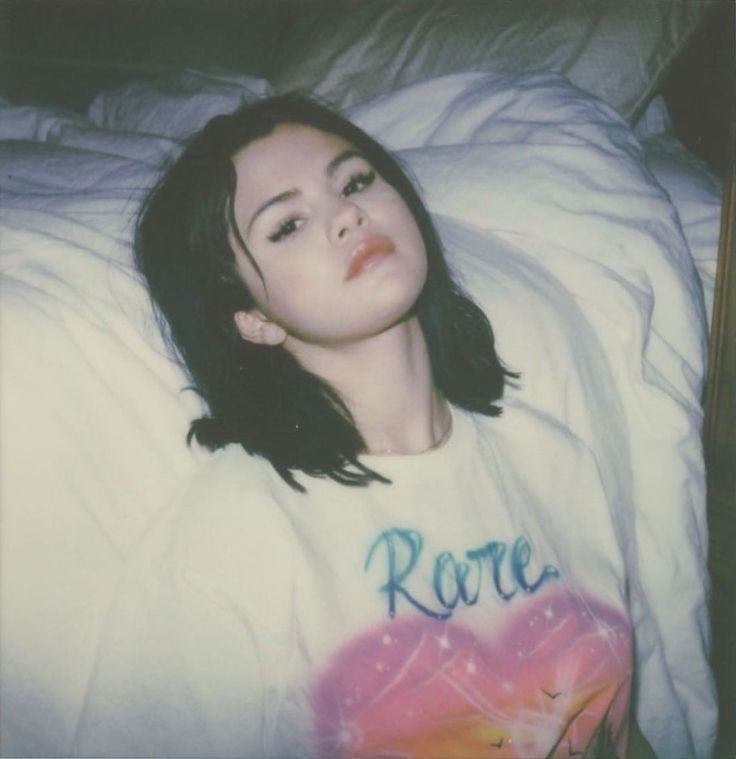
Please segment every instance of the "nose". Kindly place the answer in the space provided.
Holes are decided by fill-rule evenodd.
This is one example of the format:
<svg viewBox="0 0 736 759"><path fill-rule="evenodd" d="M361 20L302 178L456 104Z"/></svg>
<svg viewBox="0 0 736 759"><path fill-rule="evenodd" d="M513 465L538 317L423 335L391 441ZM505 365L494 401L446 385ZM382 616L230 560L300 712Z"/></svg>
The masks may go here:
<svg viewBox="0 0 736 759"><path fill-rule="evenodd" d="M339 198L329 223L329 235L330 239L333 244L340 244L349 240L358 229L365 225L366 219L366 214L360 207L348 198Z"/></svg>

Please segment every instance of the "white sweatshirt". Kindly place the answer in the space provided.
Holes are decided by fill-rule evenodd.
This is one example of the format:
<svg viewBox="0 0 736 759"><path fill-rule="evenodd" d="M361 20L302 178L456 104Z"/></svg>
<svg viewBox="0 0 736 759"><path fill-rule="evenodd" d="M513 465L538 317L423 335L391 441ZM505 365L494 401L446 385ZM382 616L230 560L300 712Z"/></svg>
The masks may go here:
<svg viewBox="0 0 736 759"><path fill-rule="evenodd" d="M233 446L215 455L211 466L157 524L133 562L121 587L100 654L74 751L107 756L278 757L492 757L569 756L606 747L625 755L633 663L622 562L597 470L588 450L556 426L515 402L507 402L500 419L453 411L453 434L443 447L418 456L364 457L365 462L393 481L355 488L301 475L307 495L289 489L267 463Z"/></svg>

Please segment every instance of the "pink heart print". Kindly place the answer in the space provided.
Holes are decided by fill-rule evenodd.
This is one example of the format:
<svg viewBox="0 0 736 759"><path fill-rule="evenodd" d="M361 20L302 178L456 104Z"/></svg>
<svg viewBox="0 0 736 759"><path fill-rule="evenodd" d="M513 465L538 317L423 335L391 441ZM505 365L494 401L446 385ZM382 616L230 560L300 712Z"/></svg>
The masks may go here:
<svg viewBox="0 0 736 759"><path fill-rule="evenodd" d="M559 587L512 604L501 625L484 636L454 621L442 622L420 617L390 620L340 648L331 658L313 691L315 750L320 757L349 757L437 759L520 757L624 756L628 730L628 705L632 671L630 622L623 611Z"/></svg>

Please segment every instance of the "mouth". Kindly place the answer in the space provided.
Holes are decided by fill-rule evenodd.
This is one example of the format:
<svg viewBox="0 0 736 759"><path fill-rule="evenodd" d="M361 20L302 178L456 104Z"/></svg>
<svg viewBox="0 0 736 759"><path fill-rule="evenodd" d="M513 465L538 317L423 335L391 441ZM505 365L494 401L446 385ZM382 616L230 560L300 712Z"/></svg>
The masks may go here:
<svg viewBox="0 0 736 759"><path fill-rule="evenodd" d="M391 254L395 252L395 246L393 242L390 238L382 236L367 238L356 247L351 255L346 277L346 282L361 274L362 272L378 263Z"/></svg>

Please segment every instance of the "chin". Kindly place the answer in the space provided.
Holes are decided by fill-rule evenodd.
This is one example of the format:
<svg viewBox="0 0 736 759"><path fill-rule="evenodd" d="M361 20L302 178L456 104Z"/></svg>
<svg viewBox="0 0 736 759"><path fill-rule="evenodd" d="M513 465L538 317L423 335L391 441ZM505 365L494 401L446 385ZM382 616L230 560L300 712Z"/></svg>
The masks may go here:
<svg viewBox="0 0 736 759"><path fill-rule="evenodd" d="M363 333L367 335L374 335L383 334L395 328L403 326L408 326L413 322L418 323L415 306L416 304L416 298L408 299L404 302L397 304L395 308L388 308L375 318Z"/></svg>

